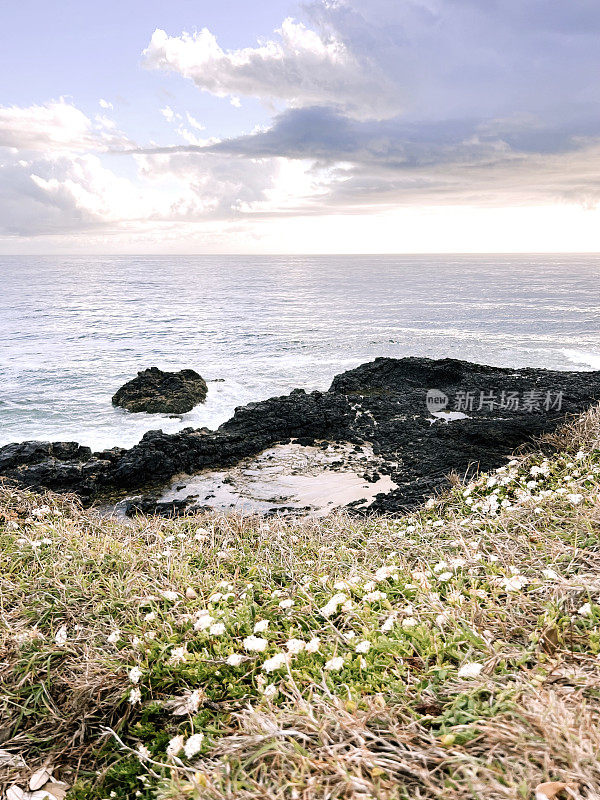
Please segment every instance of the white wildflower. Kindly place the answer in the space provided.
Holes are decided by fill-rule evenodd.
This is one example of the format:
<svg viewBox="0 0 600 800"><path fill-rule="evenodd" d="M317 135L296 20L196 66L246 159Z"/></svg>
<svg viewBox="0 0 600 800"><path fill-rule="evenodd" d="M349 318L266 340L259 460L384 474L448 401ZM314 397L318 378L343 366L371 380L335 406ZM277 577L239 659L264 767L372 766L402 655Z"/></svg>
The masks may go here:
<svg viewBox="0 0 600 800"><path fill-rule="evenodd" d="M57 631L54 638L57 646L61 647L65 645L68 639L67 626L63 624Z"/></svg>
<svg viewBox="0 0 600 800"><path fill-rule="evenodd" d="M107 637L107 641L111 644L116 644L121 638L121 634L119 630L115 630Z"/></svg>
<svg viewBox="0 0 600 800"><path fill-rule="evenodd" d="M381 632L389 632L393 627L396 622L396 616L392 613L385 621L381 627Z"/></svg>
<svg viewBox="0 0 600 800"><path fill-rule="evenodd" d="M169 665L176 665L186 660L189 654L185 645L180 647L174 648L171 652L169 660Z"/></svg>
<svg viewBox="0 0 600 800"><path fill-rule="evenodd" d="M223 635L221 634L225 633L226 628L224 623L215 623L210 626L209 630L209 634L216 636Z"/></svg>
<svg viewBox="0 0 600 800"><path fill-rule="evenodd" d="M279 669L283 667L287 662L288 655L282 653L278 653L264 662L261 668L267 672L271 672Z"/></svg>
<svg viewBox="0 0 600 800"><path fill-rule="evenodd" d="M509 577L499 579L499 585L503 587L506 591L513 592L519 591L528 584L528 579L521 575L517 574L514 574Z"/></svg>
<svg viewBox="0 0 600 800"><path fill-rule="evenodd" d="M162 595L165 600L173 602L177 601L179 598L179 594L174 591L168 590L163 592L162 591Z"/></svg>
<svg viewBox="0 0 600 800"><path fill-rule="evenodd" d="M576 493L571 493L566 495L566 499L574 505L578 505L583 501L584 497L582 494Z"/></svg>
<svg viewBox="0 0 600 800"><path fill-rule="evenodd" d="M332 671L338 671L342 669L344 665L344 658L340 656L329 659L324 666L325 670Z"/></svg>
<svg viewBox="0 0 600 800"><path fill-rule="evenodd" d="M264 632L268 629L269 625L269 621L267 620L260 620L255 623L253 630L255 632L253 633Z"/></svg>
<svg viewBox="0 0 600 800"><path fill-rule="evenodd" d="M306 644L303 640L296 638L290 638L286 643L287 650L290 655L296 655L306 648Z"/></svg>
<svg viewBox="0 0 600 800"><path fill-rule="evenodd" d="M141 691L139 687L135 687L130 690L128 701L130 703L133 705L137 704L141 702Z"/></svg>
<svg viewBox="0 0 600 800"><path fill-rule="evenodd" d="M397 567L394 565L380 567L375 573L375 578L377 582L380 582L387 579L393 575L397 571Z"/></svg>
<svg viewBox="0 0 600 800"><path fill-rule="evenodd" d="M547 569L542 570L542 573L543 577L549 580L556 580L560 578L559 574L554 570L549 568Z"/></svg>
<svg viewBox="0 0 600 800"><path fill-rule="evenodd" d="M138 666L134 666L129 672L129 679L132 684L138 684L143 674L142 670Z"/></svg>
<svg viewBox="0 0 600 800"><path fill-rule="evenodd" d="M482 664L475 662L465 662L460 668L458 672L458 677L463 678L473 678L478 676L483 668Z"/></svg>
<svg viewBox="0 0 600 800"><path fill-rule="evenodd" d="M170 740L166 749L166 753L168 757L172 758L178 755L184 747L184 739L183 735L179 735L174 737Z"/></svg>
<svg viewBox="0 0 600 800"><path fill-rule="evenodd" d="M268 645L268 641L266 639L252 635L250 635L243 640L243 644L245 649L249 651L254 651L263 652Z"/></svg>
<svg viewBox="0 0 600 800"><path fill-rule="evenodd" d="M329 617L336 613L339 606L348 600L347 594L341 593L337 593L320 609L320 613L325 617Z"/></svg>
<svg viewBox="0 0 600 800"><path fill-rule="evenodd" d="M165 706L171 709L171 713L175 716L193 715L197 713L200 707L206 698L206 695L202 689L198 689L191 691L187 688L182 695L173 698L165 703Z"/></svg>
<svg viewBox="0 0 600 800"><path fill-rule="evenodd" d="M414 627L418 624L418 620L416 618L412 617L406 617L402 622L402 627L405 629L409 629Z"/></svg>
<svg viewBox="0 0 600 800"><path fill-rule="evenodd" d="M189 759L194 757L201 749L204 736L202 733L195 733L187 739L184 746L184 750L185 756Z"/></svg>
<svg viewBox="0 0 600 800"><path fill-rule="evenodd" d="M306 651L310 653L315 653L319 651L320 643L320 639L314 636L305 646Z"/></svg>
<svg viewBox="0 0 600 800"><path fill-rule="evenodd" d="M269 684L264 687L263 694L266 698L272 699L278 695L279 691L275 684Z"/></svg>
<svg viewBox="0 0 600 800"><path fill-rule="evenodd" d="M387 599L387 593L383 592L377 590L372 592L368 593L363 596L363 601L369 603Z"/></svg>
<svg viewBox="0 0 600 800"><path fill-rule="evenodd" d="M244 656L240 654L231 654L226 660L228 665L233 666L239 666L244 660Z"/></svg>
<svg viewBox="0 0 600 800"><path fill-rule="evenodd" d="M368 640L364 640L357 643L355 647L355 652L365 654L370 650L371 644Z"/></svg>
<svg viewBox="0 0 600 800"><path fill-rule="evenodd" d="M283 609L287 609L291 608L294 604L294 602L290 597L279 602L279 607Z"/></svg>
<svg viewBox="0 0 600 800"><path fill-rule="evenodd" d="M197 619L194 625L194 629L202 631L208 629L216 620L207 612L201 612L197 615Z"/></svg>

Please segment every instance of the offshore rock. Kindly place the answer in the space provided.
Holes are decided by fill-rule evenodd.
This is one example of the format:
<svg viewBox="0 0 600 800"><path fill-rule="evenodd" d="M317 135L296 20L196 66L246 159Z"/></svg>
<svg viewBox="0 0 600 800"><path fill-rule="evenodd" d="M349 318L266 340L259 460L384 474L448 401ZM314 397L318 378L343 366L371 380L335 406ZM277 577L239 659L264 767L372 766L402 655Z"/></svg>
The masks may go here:
<svg viewBox="0 0 600 800"><path fill-rule="evenodd" d="M112 403L132 412L181 414L191 411L199 402L204 402L208 390L206 382L198 373L190 369L185 369L178 372L165 372L154 366L138 373L137 377L123 385L112 398Z"/></svg>

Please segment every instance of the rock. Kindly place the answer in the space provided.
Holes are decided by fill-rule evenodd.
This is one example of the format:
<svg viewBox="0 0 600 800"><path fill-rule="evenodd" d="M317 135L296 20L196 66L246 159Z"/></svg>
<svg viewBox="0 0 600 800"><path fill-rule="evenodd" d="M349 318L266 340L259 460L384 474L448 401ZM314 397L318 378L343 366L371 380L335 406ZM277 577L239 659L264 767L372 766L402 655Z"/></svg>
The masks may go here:
<svg viewBox="0 0 600 800"><path fill-rule="evenodd" d="M112 403L133 412L162 413L179 415L188 412L200 402L204 402L208 390L207 385L203 378L193 370L185 369L178 372L164 372L156 367L152 367L146 370L138 372L138 376L122 386L115 394L112 399Z"/></svg>
<svg viewBox="0 0 600 800"><path fill-rule="evenodd" d="M566 416L582 412L600 398L600 372L558 372L536 369L502 369L450 359L438 361L420 358L391 359L381 358L335 377L329 391L307 393L302 390L238 408L232 417L215 431L188 428L171 435L158 430L148 431L137 445L127 450L119 448L94 454L74 443L27 442L0 447L0 475L22 486L78 493L86 503L109 494L157 490L178 474L226 468L277 443L293 439L305 443L323 440L348 443L358 449L369 443L377 457L377 464L365 463L363 472L388 474L398 488L387 494L379 494L368 511L395 513L415 506L448 484L447 475L453 470L462 475L497 468L516 447L558 426ZM465 418L446 421L431 415L426 404L427 391L434 389L447 395L450 409L458 396L475 398ZM488 399L492 391L497 396L537 397L538 406L504 410L478 404L481 391ZM544 407L545 397L562 391L562 406ZM159 513L185 513L190 508L158 508ZM143 498L143 508L153 509L156 503L147 496Z"/></svg>
<svg viewBox="0 0 600 800"><path fill-rule="evenodd" d="M66 461L71 460L80 461L92 455L90 447L84 447L75 442L53 442L27 441L20 443L10 444L0 448L0 475L6 471L24 465L29 466L45 461L50 458Z"/></svg>
<svg viewBox="0 0 600 800"><path fill-rule="evenodd" d="M139 497L130 498L119 504L120 510L124 512L126 516L133 517L139 514L149 515L150 514L169 518L183 515L190 504L190 500L188 498L181 500L176 500L165 502L158 501L156 497L150 496L137 496Z"/></svg>

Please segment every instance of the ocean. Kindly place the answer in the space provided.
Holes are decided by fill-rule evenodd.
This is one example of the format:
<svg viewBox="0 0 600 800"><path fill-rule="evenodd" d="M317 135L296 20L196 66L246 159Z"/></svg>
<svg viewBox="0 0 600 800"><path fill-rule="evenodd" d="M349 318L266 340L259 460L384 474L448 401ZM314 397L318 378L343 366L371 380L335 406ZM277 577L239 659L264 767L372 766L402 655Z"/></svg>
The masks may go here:
<svg viewBox="0 0 600 800"><path fill-rule="evenodd" d="M0 257L0 444L28 439L75 440L96 449L136 444L146 430L160 428L170 433L189 426L214 428L231 416L236 406L296 389L327 389L334 375L378 356L452 357L498 366L531 366L567 370L600 369L600 255L310 256L178 256ZM170 370L194 368L209 382L208 401L181 417L129 413L111 406L111 395L139 370L152 366Z"/></svg>

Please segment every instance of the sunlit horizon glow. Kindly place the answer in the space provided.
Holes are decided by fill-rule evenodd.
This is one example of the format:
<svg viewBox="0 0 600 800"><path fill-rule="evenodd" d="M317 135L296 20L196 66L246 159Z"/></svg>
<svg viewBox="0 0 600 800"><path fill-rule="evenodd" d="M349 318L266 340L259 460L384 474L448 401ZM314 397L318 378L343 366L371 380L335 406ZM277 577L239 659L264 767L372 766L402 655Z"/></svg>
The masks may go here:
<svg viewBox="0 0 600 800"><path fill-rule="evenodd" d="M600 6L590 0L533 0L525 8L520 0L375 0L366 7L357 0L318 0L308 6L271 0L258 10L234 0L215 10L178 0L166 7L157 0L132 0L125 14L114 0L97 10L65 8L61 19L34 0L23 0L6 27L0 67L17 77L0 98L0 252L6 254L200 254L521 253L600 252Z"/></svg>

